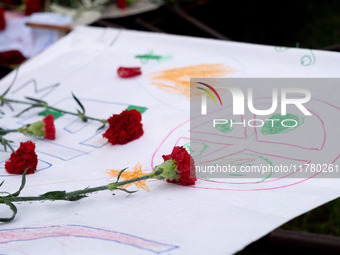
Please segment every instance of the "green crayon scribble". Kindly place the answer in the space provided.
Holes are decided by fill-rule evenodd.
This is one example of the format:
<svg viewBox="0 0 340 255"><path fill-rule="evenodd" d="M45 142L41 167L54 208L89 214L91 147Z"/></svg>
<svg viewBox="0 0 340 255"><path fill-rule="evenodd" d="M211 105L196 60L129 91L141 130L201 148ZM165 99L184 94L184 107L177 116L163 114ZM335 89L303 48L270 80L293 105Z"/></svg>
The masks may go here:
<svg viewBox="0 0 340 255"><path fill-rule="evenodd" d="M159 62L164 61L171 59L172 59L172 56L170 54L162 56L160 55L154 55L152 50L147 53L142 55L137 55L134 57L140 59L141 63L144 64L148 63L151 60L155 60Z"/></svg>
<svg viewBox="0 0 340 255"><path fill-rule="evenodd" d="M300 59L300 64L303 66L310 66L315 64L316 60L316 58L314 54L312 49L305 49L309 51L309 54L303 55ZM274 49L275 51L280 53L285 52L291 49L290 47L285 47L275 46ZM296 48L299 48L299 43L296 43Z"/></svg>
<svg viewBox="0 0 340 255"><path fill-rule="evenodd" d="M268 165L269 166L273 167L273 162L269 160L269 159L259 155L255 154L244 154L246 155L250 155L256 157L265 161ZM271 177L273 173L273 171L270 171L268 175L261 180L256 183L258 183L262 182Z"/></svg>
<svg viewBox="0 0 340 255"><path fill-rule="evenodd" d="M257 154L247 153L242 153L240 154L235 154L235 156L240 155L240 156L245 155L250 156L252 157L244 158L237 158L232 162L228 164L233 165L238 165L253 166L253 164L251 164L237 163L242 159L244 159L245 162L254 161L257 159L265 161L267 166L266 173L268 172L268 174L260 180L255 182L254 183L254 184L263 182L269 178L273 175L273 171L268 168L274 166L272 161L270 160L269 159ZM246 174L238 173L228 173L227 176L234 176L240 177L245 176L246 178ZM216 182L215 181L202 175L202 173L198 172L197 175L202 178L209 181L214 182ZM261 174L261 169L259 169L259 173L257 174ZM217 166L217 164L215 164L211 166ZM260 166L260 164L258 164L256 165Z"/></svg>
<svg viewBox="0 0 340 255"><path fill-rule="evenodd" d="M46 109L43 111L38 113L39 116L41 116L45 117L49 115L50 114L52 114L55 120L64 115L64 113L54 110Z"/></svg>
<svg viewBox="0 0 340 255"><path fill-rule="evenodd" d="M126 110L130 110L134 109L138 111L142 114L149 108L139 106L129 105Z"/></svg>
<svg viewBox="0 0 340 255"><path fill-rule="evenodd" d="M190 154L193 158L201 156L208 147L208 145L202 142L190 142L192 143L187 143L184 145L183 146ZM194 147L195 149L192 148Z"/></svg>
<svg viewBox="0 0 340 255"><path fill-rule="evenodd" d="M279 46L275 46L274 49L276 52L284 52L290 49L290 47Z"/></svg>
<svg viewBox="0 0 340 255"><path fill-rule="evenodd" d="M266 121L261 130L262 135L269 135L283 133L289 132L294 130L298 127L304 123L304 118L293 114L289 114L283 115L279 114L275 114L267 120L270 120ZM287 119L291 119L296 121L297 125L294 127L287 127L283 126L281 122ZM284 125L288 126L292 126L296 123L293 121L285 121ZM271 120L273 120L273 121L269 121Z"/></svg>
<svg viewBox="0 0 340 255"><path fill-rule="evenodd" d="M221 132L224 133L228 133L232 131L233 129L233 127L231 125L231 121L227 121L229 122L228 123L222 124L216 124L215 128ZM236 121L232 120L234 122Z"/></svg>
<svg viewBox="0 0 340 255"><path fill-rule="evenodd" d="M316 60L316 59L315 55L314 55L312 50L310 50L310 55L307 54L307 55L302 56L300 62L302 66L309 66L314 64Z"/></svg>

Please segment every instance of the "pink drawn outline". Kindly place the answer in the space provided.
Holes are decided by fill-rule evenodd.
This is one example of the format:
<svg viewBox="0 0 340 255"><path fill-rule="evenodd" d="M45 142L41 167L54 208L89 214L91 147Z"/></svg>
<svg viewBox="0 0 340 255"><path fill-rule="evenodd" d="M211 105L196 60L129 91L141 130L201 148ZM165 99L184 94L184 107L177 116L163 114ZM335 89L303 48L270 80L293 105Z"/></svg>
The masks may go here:
<svg viewBox="0 0 340 255"><path fill-rule="evenodd" d="M313 100L321 102L326 104L330 106L336 108L334 109L340 110L340 108L332 104L327 102L320 99L314 98L310 99Z"/></svg>
<svg viewBox="0 0 340 255"><path fill-rule="evenodd" d="M170 132L163 140L157 148L153 154L151 160L151 169L155 168L154 167L154 159L156 154L161 147L169 137L172 133L180 127L183 126L190 121L190 119L180 124L170 131Z"/></svg>
<svg viewBox="0 0 340 255"><path fill-rule="evenodd" d="M325 167L325 168L313 175L307 178L297 182L281 186L279 186L268 188L250 189L234 189L216 188L203 187L191 186L186 186L184 187L193 188L202 189L215 190L234 191L261 191L277 189L282 188L293 186L306 181L313 178L324 171L327 167ZM339 155L329 164L333 164L340 156L340 153Z"/></svg>
<svg viewBox="0 0 340 255"><path fill-rule="evenodd" d="M281 156L271 154L263 153L247 149L243 149L235 153L230 154L220 158L219 159L232 156L243 152L251 152L257 154L269 156L273 157L286 159L296 161L305 162L303 163L308 164L312 161L310 159L309 161L307 160L297 159ZM197 178L208 182L220 183L233 184L252 184L259 183L258 181L250 182L231 182L213 181L202 178ZM285 178L293 174L294 174L300 170L300 168L299 167L296 171L279 178L267 180L260 182L263 183L277 181L281 179ZM215 159L208 161L204 162L204 163L216 160L217 159Z"/></svg>
<svg viewBox="0 0 340 255"><path fill-rule="evenodd" d="M197 159L201 159L202 158L207 157L212 154L222 150L234 144L217 143L214 142L214 146L216 144L223 145L222 147L218 149L213 151L206 155L197 157ZM180 140L183 139L191 141L190 140L190 139L186 137L181 137L176 141L175 146L178 146ZM211 143L211 142L199 139L195 140L192 142L198 141L200 142Z"/></svg>
<svg viewBox="0 0 340 255"><path fill-rule="evenodd" d="M308 180L321 173L324 169L322 171L313 175L312 176L295 183L271 188L259 189L233 189L213 188L204 187L190 186L185 186L183 187L194 188L203 189L216 190L237 191L252 191L267 190L283 188L295 185L303 182ZM180 124L170 131L170 132L163 140L152 155L151 164L152 169L153 169L154 163L154 158L156 154L161 147L172 133L177 129L185 124L190 121L190 119ZM331 104L319 99L312 98L311 100L314 100L322 102L338 110L340 110L340 108L332 104ZM326 137L325 126L324 128L324 123L321 118L317 116L320 120L323 126L324 132L325 133L323 146L324 145ZM340 153L339 155L329 164L333 164L340 156ZM269 97L262 97L264 98L258 98L260 99L264 99ZM229 107L230 105L226 106ZM195 118L199 117L197 116L198 117L193 117Z"/></svg>
<svg viewBox="0 0 340 255"><path fill-rule="evenodd" d="M236 136L224 135L215 133L205 132L194 131L194 129L207 123L211 122L211 120L209 120L205 122L198 125L199 126L193 127L194 128L190 129L191 133L204 134L208 134L216 136L232 138L237 139L247 139L247 135L246 128L244 128L244 136ZM241 120L242 123L244 119L243 116L240 116ZM232 116L233 115L230 115L226 117Z"/></svg>
<svg viewBox="0 0 340 255"><path fill-rule="evenodd" d="M12 242L23 241L35 240L44 238L59 237L78 237L96 239L109 241L113 241L119 243L131 246L152 252L157 254L169 251L180 247L178 246L161 243L150 240L145 239L140 237L118 232L104 229L80 225L67 225L65 226L58 226L36 227L9 229L0 230L0 244L4 244Z"/></svg>

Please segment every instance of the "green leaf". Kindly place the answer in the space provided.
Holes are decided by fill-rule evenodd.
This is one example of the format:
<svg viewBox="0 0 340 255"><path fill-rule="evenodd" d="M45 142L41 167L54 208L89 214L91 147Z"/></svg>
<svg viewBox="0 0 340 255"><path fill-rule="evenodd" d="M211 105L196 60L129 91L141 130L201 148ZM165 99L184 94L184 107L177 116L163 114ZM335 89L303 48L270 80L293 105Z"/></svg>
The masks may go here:
<svg viewBox="0 0 340 255"><path fill-rule="evenodd" d="M88 119L87 116L83 115L85 114L83 113L78 110L77 109L77 114L81 119L83 122L87 122Z"/></svg>
<svg viewBox="0 0 340 255"><path fill-rule="evenodd" d="M12 196L12 194L8 192L3 191L1 192L0 193L1 194L7 194L8 196ZM1 195L0 198L2 198Z"/></svg>
<svg viewBox="0 0 340 255"><path fill-rule="evenodd" d="M82 113L85 114L85 108L84 107L78 98L72 93L72 95L75 100L82 110Z"/></svg>
<svg viewBox="0 0 340 255"><path fill-rule="evenodd" d="M8 205L12 211L12 213L13 213L11 217L5 218L0 218L0 222L8 222L12 221L15 217L17 213L17 209L15 205L12 203L8 201L4 201L4 204Z"/></svg>
<svg viewBox="0 0 340 255"><path fill-rule="evenodd" d="M9 91L11 88L13 84L12 83L0 97L0 104L1 106L5 104L6 100L5 102L5 96Z"/></svg>
<svg viewBox="0 0 340 255"><path fill-rule="evenodd" d="M1 136L0 137L0 142L4 147L4 151L7 152L7 145L13 152L14 150L10 144L11 143L13 143L13 141L8 140L4 138Z"/></svg>
<svg viewBox="0 0 340 255"><path fill-rule="evenodd" d="M48 103L42 100L38 99L37 99L30 97L24 97L27 99L38 103L42 103L46 104Z"/></svg>
<svg viewBox="0 0 340 255"><path fill-rule="evenodd" d="M15 117L19 117L24 113L36 107L39 107L35 105L34 105L32 106L31 106L25 109L16 115L15 116Z"/></svg>
<svg viewBox="0 0 340 255"><path fill-rule="evenodd" d="M26 173L27 169L25 169L25 171L23 173L22 178L21 185L18 191L12 194L12 196L16 197L20 195L20 193L23 189L26 183Z"/></svg>
<svg viewBox="0 0 340 255"><path fill-rule="evenodd" d="M116 184L118 182L123 172L127 170L129 168L126 168L122 169L119 173L117 177L117 179Z"/></svg>
<svg viewBox="0 0 340 255"><path fill-rule="evenodd" d="M104 124L97 129L96 132L98 132L103 129L105 128L106 124L105 122Z"/></svg>
<svg viewBox="0 0 340 255"><path fill-rule="evenodd" d="M116 188L116 190L120 190L130 194L137 192L138 191L129 191L125 189L121 188Z"/></svg>
<svg viewBox="0 0 340 255"><path fill-rule="evenodd" d="M11 84L1 96L2 97L4 97L10 90L13 84Z"/></svg>
<svg viewBox="0 0 340 255"><path fill-rule="evenodd" d="M39 196L50 200L67 200L66 197L66 191L50 191L52 192L48 192L41 195Z"/></svg>
<svg viewBox="0 0 340 255"><path fill-rule="evenodd" d="M7 134L8 133L7 130L3 129L0 127L0 136L3 136Z"/></svg>
<svg viewBox="0 0 340 255"><path fill-rule="evenodd" d="M6 102L5 105L7 105L13 113L14 109L13 107L12 107L10 103Z"/></svg>

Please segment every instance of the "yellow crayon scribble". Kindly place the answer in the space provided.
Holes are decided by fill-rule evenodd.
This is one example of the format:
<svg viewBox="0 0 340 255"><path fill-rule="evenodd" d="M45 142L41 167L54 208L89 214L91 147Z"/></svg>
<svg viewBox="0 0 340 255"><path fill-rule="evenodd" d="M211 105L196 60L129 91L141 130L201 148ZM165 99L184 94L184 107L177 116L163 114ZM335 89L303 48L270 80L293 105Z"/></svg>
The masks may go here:
<svg viewBox="0 0 340 255"><path fill-rule="evenodd" d="M132 171L124 171L121 176L122 179L127 180L139 177L146 175L142 170L142 165L139 163L137 163L134 167ZM150 192L150 191L144 180L136 182L130 184L126 184L126 185L119 187L124 189L132 185L132 184L136 185L137 188L141 188L145 190L146 191ZM113 177L117 177L119 173L122 170L120 170L109 169L105 171L111 176Z"/></svg>
<svg viewBox="0 0 340 255"><path fill-rule="evenodd" d="M238 71L229 66L222 64L200 64L198 65L186 66L184 67L169 69L157 72L151 75L152 83L154 85L161 89L174 93L183 95L189 98L190 94L190 78L209 78L224 77L229 74L232 74Z"/></svg>

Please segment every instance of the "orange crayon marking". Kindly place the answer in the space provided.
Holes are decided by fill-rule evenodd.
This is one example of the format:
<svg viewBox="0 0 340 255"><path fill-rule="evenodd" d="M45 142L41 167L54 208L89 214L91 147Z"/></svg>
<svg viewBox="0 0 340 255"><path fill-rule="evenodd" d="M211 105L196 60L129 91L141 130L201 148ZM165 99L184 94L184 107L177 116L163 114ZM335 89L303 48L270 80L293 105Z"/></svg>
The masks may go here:
<svg viewBox="0 0 340 255"><path fill-rule="evenodd" d="M137 163L134 167L132 171L124 171L121 176L122 179L126 180L135 178L140 177L146 175L146 173L143 173L142 169L142 165L139 163ZM137 188L141 188L145 190L146 191L151 192L146 184L145 180L144 180L133 183L124 185L120 187L125 189L133 184L136 185ZM113 177L117 177L119 173L122 170L120 170L109 169L105 171L111 176Z"/></svg>
<svg viewBox="0 0 340 255"><path fill-rule="evenodd" d="M169 69L162 71L156 72L151 75L152 80L152 84L156 86L161 89L165 90L172 93L179 94L183 95L189 98L190 94L190 78L209 78L224 77L229 74L232 74L238 71L234 69L229 66L222 64L201 64L197 65L187 66L184 67Z"/></svg>

